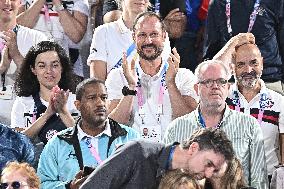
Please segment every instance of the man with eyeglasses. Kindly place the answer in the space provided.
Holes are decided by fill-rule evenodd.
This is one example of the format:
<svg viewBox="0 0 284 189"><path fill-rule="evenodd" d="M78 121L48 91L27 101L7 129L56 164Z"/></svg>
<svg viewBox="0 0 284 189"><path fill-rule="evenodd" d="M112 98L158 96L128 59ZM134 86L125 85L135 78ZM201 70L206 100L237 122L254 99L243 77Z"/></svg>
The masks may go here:
<svg viewBox="0 0 284 189"><path fill-rule="evenodd" d="M200 98L199 105L196 110L186 115L176 119L172 122L165 133L164 142L167 143L171 143L174 141L182 141L191 135L196 129L214 127L224 131L232 142L236 155L240 160L242 164L247 182L250 186L261 189L267 189L267 177L263 143L263 138L261 130L256 119L248 115L232 110L227 106L225 101L229 93L229 85L228 80L231 75L230 70L221 61L215 60L210 60L199 64L195 71L195 74L198 80L194 87ZM210 181L214 182L214 178Z"/></svg>

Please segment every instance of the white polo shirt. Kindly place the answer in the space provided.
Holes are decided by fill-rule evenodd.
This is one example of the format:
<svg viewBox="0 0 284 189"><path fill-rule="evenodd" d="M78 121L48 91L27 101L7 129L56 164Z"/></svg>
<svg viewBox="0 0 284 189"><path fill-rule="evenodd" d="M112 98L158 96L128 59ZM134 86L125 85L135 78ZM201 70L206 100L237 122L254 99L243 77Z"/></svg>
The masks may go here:
<svg viewBox="0 0 284 189"><path fill-rule="evenodd" d="M161 83L162 73L164 65L168 63L164 60L158 73L152 77L144 73L139 64L137 59L136 65L139 71L139 76L141 80L143 95L144 100L143 105L145 112L144 124L142 124L142 119L139 115L138 96L137 98L137 94L134 99L134 103L132 115L134 115L134 119L132 125L133 128L137 130L141 134L142 138L144 138L159 142L160 142L167 127L172 120L172 112L169 94L166 88L164 92L162 107L163 105L163 112L161 116L161 122L159 123L157 119L158 101L160 87ZM128 85L125 77L124 76L122 68L114 69L109 73L106 81L106 85L108 94L110 100L120 99L123 97L122 90L123 86L127 86ZM196 82L196 78L193 73L189 70L181 67L176 75L175 82L181 94L193 97L197 100L198 98L195 92L193 87ZM182 104L180 108L184 107Z"/></svg>
<svg viewBox="0 0 284 189"><path fill-rule="evenodd" d="M245 113L251 115L257 119L258 117L260 106L260 102L261 94L266 94L267 96L264 102L265 104L262 121L261 124L261 128L263 132L265 153L268 173L270 175L272 175L275 165L278 165L279 161L278 159L279 137L279 132L284 134L284 97L280 94L274 91L267 88L261 79L261 88L260 93L258 93L249 103L245 98L238 90L236 84L231 87L231 91L227 100L228 106L232 109L236 109L237 105L237 98L233 91L236 91L239 97L240 107L240 111Z"/></svg>
<svg viewBox="0 0 284 189"><path fill-rule="evenodd" d="M98 153L99 151L99 144L98 146L99 137L103 135L104 134L110 137L111 137L111 131L109 122L107 119L106 123L105 130L97 135L96 136L92 136L87 134L83 131L79 125L78 126L78 139L79 141L84 140L85 137L89 137L91 139L91 143L97 151Z"/></svg>
<svg viewBox="0 0 284 189"><path fill-rule="evenodd" d="M90 49L90 54L87 61L89 65L92 60L98 60L102 61L107 62L107 73L109 73L112 69L122 57L123 53L127 51L129 47L133 44L132 31L126 27L121 17L116 21L109 23L107 23L97 27L94 32L92 42ZM162 53L162 57L166 60L169 56L171 49L170 45L169 38L167 37L164 44L164 49ZM127 59L130 63L136 51L135 48Z"/></svg>
<svg viewBox="0 0 284 189"><path fill-rule="evenodd" d="M33 98L34 97L31 96L27 97L16 97L16 99L13 105L11 115L11 128L17 128L15 127L22 128L26 128L30 126L35 120L33 120L34 108L35 103ZM76 98L75 94L70 93L68 98L67 105L67 109L72 115L72 113L74 118L78 117L79 113L74 104L74 102ZM41 98L40 97L41 103L47 107L49 103Z"/></svg>

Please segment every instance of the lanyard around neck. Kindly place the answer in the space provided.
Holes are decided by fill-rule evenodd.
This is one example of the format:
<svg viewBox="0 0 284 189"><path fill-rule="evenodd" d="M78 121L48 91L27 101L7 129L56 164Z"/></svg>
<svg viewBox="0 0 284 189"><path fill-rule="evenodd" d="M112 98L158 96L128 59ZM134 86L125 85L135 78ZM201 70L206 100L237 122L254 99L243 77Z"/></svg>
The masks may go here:
<svg viewBox="0 0 284 189"><path fill-rule="evenodd" d="M199 108L198 113L198 120L202 128L206 128L206 125L203 117ZM222 120L220 120L220 122L215 126L213 127L219 129L220 129Z"/></svg>
<svg viewBox="0 0 284 189"><path fill-rule="evenodd" d="M265 102L267 99L268 98L266 93L261 93L260 96L259 104L259 108L258 119L257 119L260 125L262 124L263 114L264 114ZM240 102L240 98L237 91L235 91L233 92L234 96L233 103L236 105L235 110L239 112L240 112L240 108L241 106Z"/></svg>
<svg viewBox="0 0 284 189"><path fill-rule="evenodd" d="M85 141L85 143L89 149L93 157L95 158L99 165L103 162L102 161L100 157L100 156L97 151L91 143L91 139L90 137L86 137L84 141Z"/></svg>
<svg viewBox="0 0 284 189"><path fill-rule="evenodd" d="M255 22L259 6L260 6L260 0L256 0L254 6L253 12L251 14L249 18L249 22L248 31L246 32L251 32L253 26ZM232 34L232 30L231 21L230 16L231 18L231 0L226 0L226 9L227 25L228 32L231 36Z"/></svg>
<svg viewBox="0 0 284 189"><path fill-rule="evenodd" d="M163 100L165 88L165 77L168 66L168 65L169 64L165 63L163 68L161 72L161 76L159 92L158 101L157 119L157 120L160 125L160 116L162 115L163 111ZM137 86L137 93L139 112L139 116L140 116L142 120L142 124L145 124L144 120L145 116L145 112L143 104L144 103L143 94L142 88L141 79L139 75L138 67L136 67L136 72L138 77Z"/></svg>

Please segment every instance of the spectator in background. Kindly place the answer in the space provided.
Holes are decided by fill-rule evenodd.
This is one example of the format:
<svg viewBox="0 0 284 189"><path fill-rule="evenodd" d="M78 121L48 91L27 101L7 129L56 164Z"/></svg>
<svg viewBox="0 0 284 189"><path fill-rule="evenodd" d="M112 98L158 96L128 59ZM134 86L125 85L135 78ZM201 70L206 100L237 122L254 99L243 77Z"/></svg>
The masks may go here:
<svg viewBox="0 0 284 189"><path fill-rule="evenodd" d="M13 188L14 189L39 189L40 187L40 181L38 177L34 168L33 168L27 163L10 162L6 165L1 174L1 189Z"/></svg>
<svg viewBox="0 0 284 189"><path fill-rule="evenodd" d="M75 95L70 92L74 87L72 80L72 74L69 59L65 51L61 46L54 42L44 41L30 49L23 62L23 65L16 79L15 86L17 97L14 103L11 115L11 127L21 131L29 137L34 139L37 135L45 143L57 132L66 128L67 127L72 127L75 122L71 114L73 113L77 113L74 103L75 99Z"/></svg>
<svg viewBox="0 0 284 189"><path fill-rule="evenodd" d="M177 170L172 170L167 172L163 178L162 178L158 189L201 189L201 187L198 183L197 180L186 171L179 169L175 169Z"/></svg>
<svg viewBox="0 0 284 189"><path fill-rule="evenodd" d="M232 110L228 107L225 101L229 93L229 85L228 80L231 76L229 69L221 61L211 60L199 64L195 72L198 81L194 86L195 89L200 98L199 105L197 109L186 115L175 119L168 127L165 136L164 141L166 144L176 141L180 142L192 135L193 132L201 128L209 128L211 127L220 129L224 131L232 142L236 155L241 161L243 167L246 180L249 185L257 188L266 189L268 188L268 184L263 139L262 131L256 119L251 116Z"/></svg>
<svg viewBox="0 0 284 189"><path fill-rule="evenodd" d="M77 188L98 165L113 153L120 145L138 137L138 133L131 128L121 125L114 121L108 118L107 114L108 104L106 88L103 81L92 78L83 81L77 86L76 93L76 99L75 103L77 108L81 113L81 117L73 128L69 128L61 132L47 143L41 155L38 168L38 173L41 179L42 187L44 189L59 188Z"/></svg>
<svg viewBox="0 0 284 189"><path fill-rule="evenodd" d="M30 164L34 164L34 148L32 144L26 136L13 130L7 126L2 124L0 124L0 154L0 170L1 172L6 163L11 161L26 162Z"/></svg>
<svg viewBox="0 0 284 189"><path fill-rule="evenodd" d="M0 70L1 78L0 85L1 83L0 92L0 106L5 107L5 111L0 111L0 118L1 122L5 122L6 124L10 125L10 115L12 106L14 99L14 94L13 90L14 78L16 74L17 69L19 69L22 63L23 58L28 51L30 47L34 45L43 40L48 39L42 33L25 27L17 23L16 18L19 8L21 5L21 0L0 0Z"/></svg>
<svg viewBox="0 0 284 189"><path fill-rule="evenodd" d="M248 0L244 1L234 0L212 0L209 6L208 17L208 22L206 32L207 37L205 50L206 54L205 58L211 59L229 40L232 37L240 33L250 32L254 34L256 43L263 57L263 66L264 66L262 78L268 88L270 88L284 95L284 83L283 85L284 77L283 67L284 61L284 0Z"/></svg>
<svg viewBox="0 0 284 189"><path fill-rule="evenodd" d="M122 9L122 13L121 17L117 21L110 23L105 24L97 28L94 33L91 47L91 51L90 55L88 59L88 64L90 64L90 77L96 77L102 80L106 80L108 73L114 68L120 67L122 60L123 52L126 52L129 62L133 57L136 51L135 45L133 39L132 33L132 29L133 23L138 14L147 10L147 8L150 4L148 0L143 0L138 2L135 0L120 0L119 5ZM166 40L165 47L163 54L164 59L167 59L169 57L170 49L169 42L170 41Z"/></svg>
<svg viewBox="0 0 284 189"><path fill-rule="evenodd" d="M196 98L196 94L192 87L195 82L195 77L190 70L179 68L179 56L175 49L171 55L170 53L171 58L165 60L161 55L164 48L164 43L166 36L165 28L159 16L153 12L145 12L138 15L134 23L133 36L134 41L139 56L138 60L133 59L130 64L126 59L126 55L124 53L122 68L112 70L108 76L106 83L107 89L111 100L110 107L110 117L122 124L127 124L139 131L142 136L151 140L157 141L161 141L164 133L169 123L175 118L186 114L195 109L197 105ZM148 129L147 136L143 135L146 127Z"/></svg>
<svg viewBox="0 0 284 189"><path fill-rule="evenodd" d="M79 43L83 38L86 32L89 14L88 1L86 0L24 0L19 14L17 20L18 22L27 27L32 28L36 30L41 31L47 36L49 40L53 40L59 44L65 49L71 60L73 66L73 70L75 74L77 80L81 81L84 77L83 72L83 63L79 51L80 45Z"/></svg>
<svg viewBox="0 0 284 189"><path fill-rule="evenodd" d="M284 164L284 97L280 94L272 90L268 89L262 79L260 79L263 71L263 58L259 49L255 44L245 40L241 41L239 38L243 35L249 36L249 34L239 34L230 39L240 41L233 43L236 45L231 47L235 51L231 54L226 54L233 57L231 66L234 74L235 84L231 88L227 101L230 108L251 115L257 119L263 132L267 167L269 180L271 180L272 174L276 167L279 163ZM279 148L282 154L278 154Z"/></svg>
<svg viewBox="0 0 284 189"><path fill-rule="evenodd" d="M204 28L207 15L209 0L160 0L160 8L155 7L155 11L160 12L161 15L165 23L167 30L169 34L171 43L171 47L175 47L179 53L181 58L181 62L180 67L189 69L193 72L202 59L203 45Z"/></svg>

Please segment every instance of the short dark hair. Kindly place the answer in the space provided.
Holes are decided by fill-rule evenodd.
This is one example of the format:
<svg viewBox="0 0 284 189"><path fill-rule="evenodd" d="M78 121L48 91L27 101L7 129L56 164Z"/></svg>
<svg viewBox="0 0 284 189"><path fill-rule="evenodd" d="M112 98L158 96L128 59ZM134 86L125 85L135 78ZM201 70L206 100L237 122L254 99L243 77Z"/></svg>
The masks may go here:
<svg viewBox="0 0 284 189"><path fill-rule="evenodd" d="M139 14L138 15L135 19L133 25L133 30L135 33L136 27L136 26L138 22L140 19L140 18L144 17L144 19L147 18L154 17L158 19L161 24L161 27L162 31L165 31L165 25L162 19L159 14L156 13L152 11L146 11L144 12L143 12Z"/></svg>
<svg viewBox="0 0 284 189"><path fill-rule="evenodd" d="M94 84L98 84L99 83L104 85L105 87L105 82L94 77L93 78L89 78L84 80L77 85L76 90L76 100L81 100L85 90L86 85Z"/></svg>
<svg viewBox="0 0 284 189"><path fill-rule="evenodd" d="M31 47L24 59L21 67L19 72L16 77L15 84L15 91L18 96L25 96L25 97L36 94L40 91L40 85L38 80L36 76L32 72L31 68L35 68L35 61L38 55L45 52L52 51L57 52L62 68L61 78L58 84L59 87L64 90L70 90L74 92L75 86L74 81L72 75L73 75L72 68L69 57L61 46L55 42L49 41L42 41L36 45Z"/></svg>
<svg viewBox="0 0 284 189"><path fill-rule="evenodd" d="M216 128L200 128L193 133L189 139L184 141L182 145L183 150L184 149L188 149L193 142L197 142L199 145L199 150L212 150L216 153L223 155L226 160L231 161L234 157L235 153L233 149L231 141L228 139L224 131L221 130Z"/></svg>

